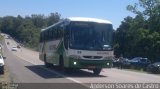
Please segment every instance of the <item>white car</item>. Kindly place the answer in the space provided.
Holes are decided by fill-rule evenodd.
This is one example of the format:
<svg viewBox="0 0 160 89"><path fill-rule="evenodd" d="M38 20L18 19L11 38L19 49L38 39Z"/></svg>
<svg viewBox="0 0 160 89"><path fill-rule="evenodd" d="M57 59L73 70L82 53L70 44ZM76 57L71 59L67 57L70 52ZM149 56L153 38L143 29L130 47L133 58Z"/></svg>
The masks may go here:
<svg viewBox="0 0 160 89"><path fill-rule="evenodd" d="M13 46L11 50L13 51L17 51L17 47L14 46L14 48Z"/></svg>
<svg viewBox="0 0 160 89"><path fill-rule="evenodd" d="M4 74L4 60L1 54L0 55L0 74Z"/></svg>

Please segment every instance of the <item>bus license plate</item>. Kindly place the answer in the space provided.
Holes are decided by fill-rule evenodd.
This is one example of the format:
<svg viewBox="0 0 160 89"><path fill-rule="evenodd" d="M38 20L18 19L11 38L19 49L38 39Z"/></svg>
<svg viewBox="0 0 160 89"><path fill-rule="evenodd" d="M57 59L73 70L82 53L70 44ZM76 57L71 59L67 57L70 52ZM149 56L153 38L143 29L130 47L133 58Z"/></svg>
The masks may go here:
<svg viewBox="0 0 160 89"><path fill-rule="evenodd" d="M87 67L92 69L93 68L97 68L94 66L89 66Z"/></svg>

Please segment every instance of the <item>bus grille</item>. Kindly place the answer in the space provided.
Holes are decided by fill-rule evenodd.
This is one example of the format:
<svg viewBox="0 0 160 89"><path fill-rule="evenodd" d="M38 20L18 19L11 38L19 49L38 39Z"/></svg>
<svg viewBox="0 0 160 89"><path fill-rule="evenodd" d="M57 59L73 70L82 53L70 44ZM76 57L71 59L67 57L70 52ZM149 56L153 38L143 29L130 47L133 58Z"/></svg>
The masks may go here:
<svg viewBox="0 0 160 89"><path fill-rule="evenodd" d="M101 59L103 57L101 56L83 56L84 58L91 59Z"/></svg>

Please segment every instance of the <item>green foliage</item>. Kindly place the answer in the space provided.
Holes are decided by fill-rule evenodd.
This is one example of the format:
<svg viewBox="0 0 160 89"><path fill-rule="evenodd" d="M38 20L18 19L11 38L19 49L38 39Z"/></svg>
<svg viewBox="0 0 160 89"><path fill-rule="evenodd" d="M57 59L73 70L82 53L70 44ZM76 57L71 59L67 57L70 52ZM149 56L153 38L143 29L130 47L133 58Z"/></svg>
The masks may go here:
<svg viewBox="0 0 160 89"><path fill-rule="evenodd" d="M9 34L19 42L25 45L26 46L33 48L38 49L39 40L40 34L40 30L43 28L53 24L59 21L60 19L60 14L56 13L52 13L47 17L43 16L45 15L38 14L34 14L30 16L23 17L19 15L16 17L11 16L7 16L2 18L1 16L0 19L0 30L5 33Z"/></svg>
<svg viewBox="0 0 160 89"><path fill-rule="evenodd" d="M125 57L134 57L138 56L147 57L151 59L153 61L157 61L157 59L160 59L160 20L160 1L158 0L139 0L139 3L134 4L134 6L130 5L127 6L127 10L128 10L136 14L137 14L135 18L130 17L126 17L122 22L120 26L115 32L115 43L114 47L115 51L115 55L118 56L122 55ZM143 11L138 10L138 8L143 9Z"/></svg>

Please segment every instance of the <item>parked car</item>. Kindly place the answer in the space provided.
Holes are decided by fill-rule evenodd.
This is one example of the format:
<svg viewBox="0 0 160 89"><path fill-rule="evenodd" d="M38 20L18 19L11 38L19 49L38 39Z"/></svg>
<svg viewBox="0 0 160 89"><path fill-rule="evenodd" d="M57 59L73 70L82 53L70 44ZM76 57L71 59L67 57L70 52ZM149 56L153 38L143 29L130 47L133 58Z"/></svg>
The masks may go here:
<svg viewBox="0 0 160 89"><path fill-rule="evenodd" d="M119 65L119 59L117 58L116 57L113 61L113 67L118 67Z"/></svg>
<svg viewBox="0 0 160 89"><path fill-rule="evenodd" d="M0 55L0 74L4 74L4 60L1 54Z"/></svg>
<svg viewBox="0 0 160 89"><path fill-rule="evenodd" d="M122 68L130 68L130 64L131 64L128 58L124 58L122 64Z"/></svg>
<svg viewBox="0 0 160 89"><path fill-rule="evenodd" d="M124 68L130 68L130 63L128 59L129 58L123 58L120 60L121 59L117 59L113 60L113 67Z"/></svg>
<svg viewBox="0 0 160 89"><path fill-rule="evenodd" d="M147 72L156 73L160 73L160 62L155 62L155 63L148 65L147 70Z"/></svg>
<svg viewBox="0 0 160 89"><path fill-rule="evenodd" d="M134 58L130 60L129 60L131 68L137 69L141 69L146 70L146 69L149 64L151 64L150 60L147 58L140 57L136 57Z"/></svg>
<svg viewBox="0 0 160 89"><path fill-rule="evenodd" d="M17 47L15 46L13 46L11 50L13 51L17 51Z"/></svg>

